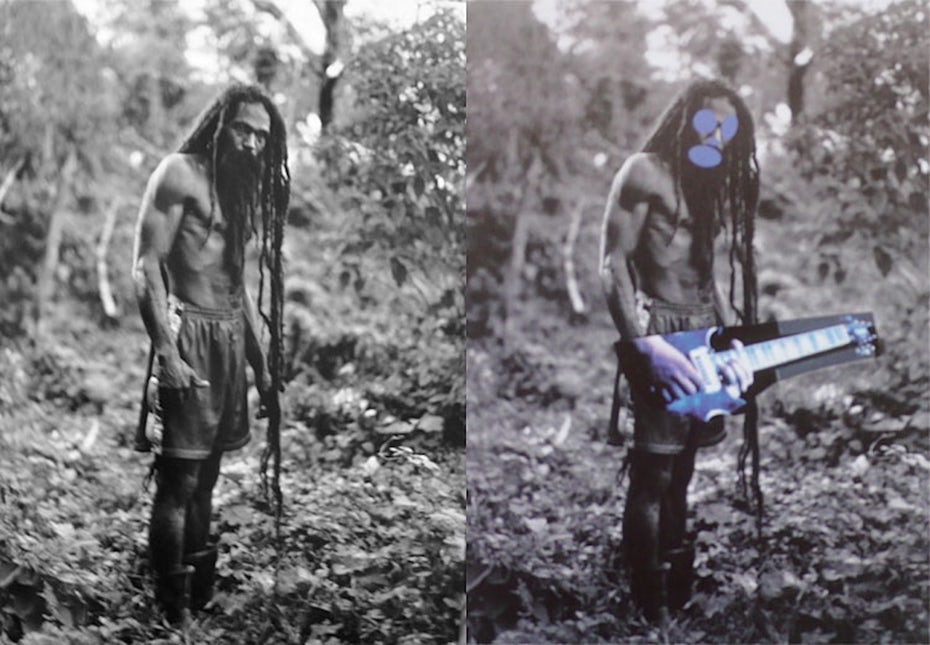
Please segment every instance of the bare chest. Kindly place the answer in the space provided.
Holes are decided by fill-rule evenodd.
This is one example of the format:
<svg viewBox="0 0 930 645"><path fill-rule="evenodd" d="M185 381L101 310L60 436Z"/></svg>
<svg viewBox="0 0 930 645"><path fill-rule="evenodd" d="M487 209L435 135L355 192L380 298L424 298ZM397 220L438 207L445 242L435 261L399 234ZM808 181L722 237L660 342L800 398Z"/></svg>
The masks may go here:
<svg viewBox="0 0 930 645"><path fill-rule="evenodd" d="M184 209L172 253L172 257L177 268L188 272L223 271L223 260L226 248L227 223L219 203L210 204L209 200L190 196L184 203Z"/></svg>
<svg viewBox="0 0 930 645"><path fill-rule="evenodd" d="M653 201L646 219L638 251L642 255L646 255L652 264L663 266L682 265L687 266L696 255L713 254L712 243L714 235L714 213L693 214L683 198L677 203L673 199L657 199ZM697 249L696 244L702 247Z"/></svg>

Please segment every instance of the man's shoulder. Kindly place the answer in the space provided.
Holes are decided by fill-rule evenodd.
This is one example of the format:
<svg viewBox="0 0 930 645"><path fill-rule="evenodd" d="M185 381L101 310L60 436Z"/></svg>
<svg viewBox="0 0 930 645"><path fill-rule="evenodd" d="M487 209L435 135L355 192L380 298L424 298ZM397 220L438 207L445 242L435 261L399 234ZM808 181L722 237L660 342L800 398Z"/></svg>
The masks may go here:
<svg viewBox="0 0 930 645"><path fill-rule="evenodd" d="M169 180L189 180L207 177L207 169L205 155L175 152L165 156L156 168L155 173Z"/></svg>
<svg viewBox="0 0 930 645"><path fill-rule="evenodd" d="M151 186L161 193L181 194L186 195L196 192L206 186L208 176L206 164L202 155L182 153L171 153L164 157L153 172L150 180Z"/></svg>
<svg viewBox="0 0 930 645"><path fill-rule="evenodd" d="M666 162L654 153L636 152L626 159L618 174L625 182L644 186L655 186L671 179L671 172Z"/></svg>
<svg viewBox="0 0 930 645"><path fill-rule="evenodd" d="M614 187L619 199L623 202L633 202L643 200L651 200L657 197L665 197L670 191L674 194L674 185L671 171L666 162L654 153L637 152L627 158L616 175L614 181Z"/></svg>

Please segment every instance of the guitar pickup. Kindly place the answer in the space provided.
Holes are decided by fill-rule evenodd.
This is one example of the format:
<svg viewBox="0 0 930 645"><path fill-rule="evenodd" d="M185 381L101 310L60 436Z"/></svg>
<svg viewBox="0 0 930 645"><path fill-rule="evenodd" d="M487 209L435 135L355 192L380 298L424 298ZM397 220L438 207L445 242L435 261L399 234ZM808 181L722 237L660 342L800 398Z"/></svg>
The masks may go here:
<svg viewBox="0 0 930 645"><path fill-rule="evenodd" d="M719 391L722 387L721 381L717 372L716 366L714 362L707 346L698 346L689 351L689 358L696 369L703 383L703 388L706 393L713 393Z"/></svg>

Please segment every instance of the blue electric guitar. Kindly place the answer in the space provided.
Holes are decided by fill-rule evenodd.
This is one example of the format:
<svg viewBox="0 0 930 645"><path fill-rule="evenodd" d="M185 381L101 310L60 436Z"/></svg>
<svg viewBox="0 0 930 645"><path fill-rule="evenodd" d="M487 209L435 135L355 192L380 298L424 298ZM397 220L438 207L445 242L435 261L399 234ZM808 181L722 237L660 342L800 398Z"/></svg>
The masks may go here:
<svg viewBox="0 0 930 645"><path fill-rule="evenodd" d="M701 391L666 403L656 402L668 411L706 421L716 416L734 414L747 403L745 399L722 383L720 373L722 366L734 359L735 350L729 348L731 339L740 339L745 345L742 352L754 372L754 382L747 393L754 395L777 380L815 369L844 362L877 356L879 343L871 313L804 319L739 327L716 327L661 335L663 339L689 358L704 384ZM636 374L626 373L636 387ZM622 353L625 342L617 349Z"/></svg>

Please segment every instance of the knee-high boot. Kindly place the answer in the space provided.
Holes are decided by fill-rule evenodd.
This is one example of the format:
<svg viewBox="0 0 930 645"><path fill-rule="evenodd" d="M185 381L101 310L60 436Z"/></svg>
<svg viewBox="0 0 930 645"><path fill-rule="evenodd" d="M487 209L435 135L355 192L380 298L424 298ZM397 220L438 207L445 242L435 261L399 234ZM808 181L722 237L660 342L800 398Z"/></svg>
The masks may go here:
<svg viewBox="0 0 930 645"><path fill-rule="evenodd" d="M668 599L668 577L670 566L666 561L655 567L641 567L633 566L631 573L631 594L634 600L641 609L647 620L660 625L665 625L669 622Z"/></svg>
<svg viewBox="0 0 930 645"><path fill-rule="evenodd" d="M190 608L195 611L202 610L212 598L217 557L217 548L215 544L208 544L205 549L185 555L184 562L193 568L193 574L191 582Z"/></svg>
<svg viewBox="0 0 930 645"><path fill-rule="evenodd" d="M668 577L668 605L671 610L681 609L691 598L694 575L693 567L694 563L695 551L693 543L686 543L679 547L668 551L665 558L670 565Z"/></svg>
<svg viewBox="0 0 930 645"><path fill-rule="evenodd" d="M178 627L184 627L189 623L190 617L189 609L191 588L191 578L194 571L194 567L183 565L166 573L156 573L156 598L168 622L172 625Z"/></svg>

